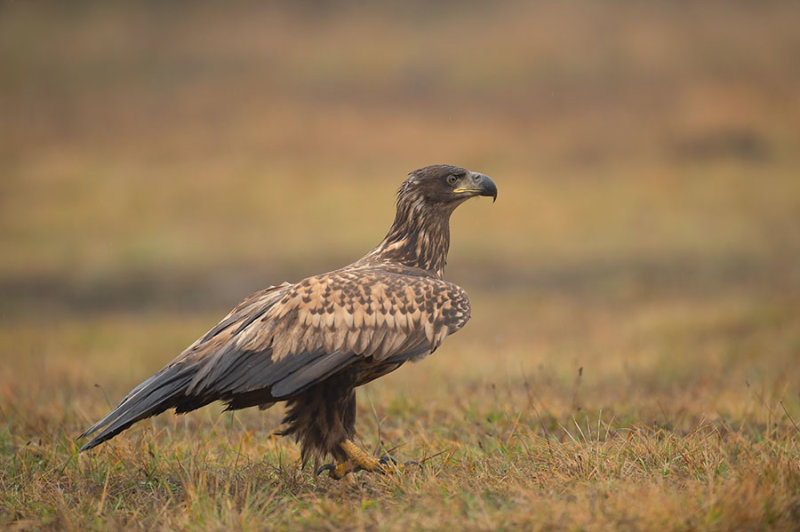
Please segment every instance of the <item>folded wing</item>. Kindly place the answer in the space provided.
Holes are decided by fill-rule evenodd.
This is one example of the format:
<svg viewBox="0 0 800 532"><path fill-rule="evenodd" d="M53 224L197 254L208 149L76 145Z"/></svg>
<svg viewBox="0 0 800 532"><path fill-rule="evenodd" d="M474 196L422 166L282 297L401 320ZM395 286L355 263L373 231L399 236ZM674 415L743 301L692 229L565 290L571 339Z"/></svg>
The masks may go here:
<svg viewBox="0 0 800 532"><path fill-rule="evenodd" d="M461 328L469 318L469 300L462 289L419 269L390 266L341 270L309 278L293 285L286 283L257 292L235 307L228 316L161 370L131 391L114 410L80 436L96 435L81 450L89 449L109 439L138 421L172 408L179 412L190 411L217 400L225 401L230 409L258 405L265 406L292 397L357 362L378 364L388 361L399 364L409 359L424 356L435 350L447 335Z"/></svg>

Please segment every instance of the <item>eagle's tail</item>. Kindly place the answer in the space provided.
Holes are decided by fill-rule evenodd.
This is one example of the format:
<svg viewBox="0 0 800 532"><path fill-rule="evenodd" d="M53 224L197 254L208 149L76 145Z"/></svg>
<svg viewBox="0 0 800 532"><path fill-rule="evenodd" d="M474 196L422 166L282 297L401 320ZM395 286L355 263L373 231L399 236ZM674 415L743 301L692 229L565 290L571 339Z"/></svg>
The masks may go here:
<svg viewBox="0 0 800 532"><path fill-rule="evenodd" d="M82 446L81 451L90 449L112 438L138 421L158 414L172 407L179 411L189 411L209 403L214 399L205 400L199 397L189 398L184 393L199 368L193 364L175 364L166 367L134 388L120 403L116 408L80 435L79 439L97 433L92 439Z"/></svg>

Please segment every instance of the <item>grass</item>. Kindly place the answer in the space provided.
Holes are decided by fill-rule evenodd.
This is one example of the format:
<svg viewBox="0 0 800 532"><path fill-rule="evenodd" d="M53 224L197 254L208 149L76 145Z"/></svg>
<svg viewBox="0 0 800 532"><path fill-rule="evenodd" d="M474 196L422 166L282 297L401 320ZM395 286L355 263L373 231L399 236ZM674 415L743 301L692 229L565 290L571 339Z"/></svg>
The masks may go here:
<svg viewBox="0 0 800 532"><path fill-rule="evenodd" d="M668 2L530 6L524 2L430 12L421 5L327 11L279 4L148 8L88 2L67 12L53 4L8 3L0 8L0 311L0 526L21 529L648 529L793 529L800 520L800 214L797 40L794 4L674 6ZM358 429L364 448L424 464L398 475L356 474L339 483L300 468L296 444L269 436L281 419L281 408L223 414L217 405L180 417L167 414L148 420L94 451L78 455L74 437L219 319L236 302L257 288L340 266L374 246L392 219L392 193L407 170L443 160L491 174L501 191L497 203L471 201L454 215L448 277L468 289L474 309L471 322L426 361L406 367L359 390Z"/></svg>

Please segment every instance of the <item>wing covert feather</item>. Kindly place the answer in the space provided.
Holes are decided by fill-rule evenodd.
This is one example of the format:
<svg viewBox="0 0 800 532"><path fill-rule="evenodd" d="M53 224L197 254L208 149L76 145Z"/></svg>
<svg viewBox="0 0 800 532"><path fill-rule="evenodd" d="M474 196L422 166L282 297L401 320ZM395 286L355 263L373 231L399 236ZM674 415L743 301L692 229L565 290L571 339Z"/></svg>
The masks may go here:
<svg viewBox="0 0 800 532"><path fill-rule="evenodd" d="M418 270L396 271L385 268L342 270L308 278L293 285L287 283L261 291L241 303L215 327L184 351L169 367L195 366L194 376L184 391L185 396L228 400L235 394L267 389L276 400L299 392L331 374L360 360L382 361L390 358L398 362L424 356L435 350L447 336L462 327L469 318L469 300L462 288Z"/></svg>
<svg viewBox="0 0 800 532"><path fill-rule="evenodd" d="M291 287L284 296L262 319L278 321L272 336L273 359L279 360L285 357L322 349L328 352L345 351L378 360L397 355L396 347L408 343L419 345L426 343L433 351L446 336L461 328L469 318L469 301L464 291L456 285L428 275L411 275L379 269L375 270L344 270L309 278Z"/></svg>

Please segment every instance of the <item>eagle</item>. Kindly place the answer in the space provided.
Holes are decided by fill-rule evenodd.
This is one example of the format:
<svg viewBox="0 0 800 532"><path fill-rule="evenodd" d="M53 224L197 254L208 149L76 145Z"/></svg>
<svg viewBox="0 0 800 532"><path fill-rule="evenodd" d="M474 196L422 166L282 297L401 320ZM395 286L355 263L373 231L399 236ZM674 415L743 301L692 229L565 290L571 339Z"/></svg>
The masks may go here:
<svg viewBox="0 0 800 532"><path fill-rule="evenodd" d="M470 317L470 303L465 290L443 278L449 245L449 219L454 209L472 196L497 196L497 186L488 176L451 165L432 165L411 172L398 190L394 222L383 240L362 258L345 267L291 284L286 282L256 292L237 305L227 316L165 367L130 391L117 407L78 437L94 436L80 448L84 452L112 438L141 420L172 409L181 414L220 400L231 410L257 406L263 410L279 402L287 403L280 435L291 436L301 445L301 463L330 456L337 462L320 468L336 479L358 470L385 472L395 463L376 458L355 446L356 388L396 369L408 361L417 361L436 351L446 337L462 328Z"/></svg>

